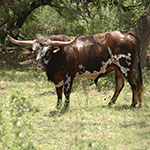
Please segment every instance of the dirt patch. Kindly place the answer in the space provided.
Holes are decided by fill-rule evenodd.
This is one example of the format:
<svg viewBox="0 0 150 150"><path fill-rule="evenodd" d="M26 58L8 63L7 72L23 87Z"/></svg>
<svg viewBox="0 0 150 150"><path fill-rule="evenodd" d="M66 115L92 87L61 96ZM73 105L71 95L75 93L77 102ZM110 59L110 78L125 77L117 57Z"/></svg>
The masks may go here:
<svg viewBox="0 0 150 150"><path fill-rule="evenodd" d="M0 65L7 65L15 68L25 66L34 66L34 59L33 54L30 54L24 51L24 49L13 47L8 47L5 49L0 48Z"/></svg>

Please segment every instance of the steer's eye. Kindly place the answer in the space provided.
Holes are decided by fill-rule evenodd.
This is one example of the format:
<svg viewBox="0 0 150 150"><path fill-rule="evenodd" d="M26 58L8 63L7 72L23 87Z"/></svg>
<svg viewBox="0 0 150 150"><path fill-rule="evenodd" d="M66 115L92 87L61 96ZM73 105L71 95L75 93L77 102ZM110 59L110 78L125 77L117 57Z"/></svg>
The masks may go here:
<svg viewBox="0 0 150 150"><path fill-rule="evenodd" d="M50 52L49 50L46 54L46 57L49 57L50 56Z"/></svg>

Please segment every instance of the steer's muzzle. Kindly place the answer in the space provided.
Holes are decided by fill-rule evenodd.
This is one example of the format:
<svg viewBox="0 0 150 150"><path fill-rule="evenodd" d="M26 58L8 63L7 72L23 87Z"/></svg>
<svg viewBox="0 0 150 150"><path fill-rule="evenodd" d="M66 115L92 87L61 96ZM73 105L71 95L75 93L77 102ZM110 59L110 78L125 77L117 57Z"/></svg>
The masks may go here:
<svg viewBox="0 0 150 150"><path fill-rule="evenodd" d="M45 70L45 68L40 67L36 67L37 72L44 72Z"/></svg>
<svg viewBox="0 0 150 150"><path fill-rule="evenodd" d="M38 59L36 63L36 68L37 72L44 72L45 70L45 66L42 60L43 59Z"/></svg>
<svg viewBox="0 0 150 150"><path fill-rule="evenodd" d="M45 71L45 67L41 64L37 64L36 68L37 72L44 72Z"/></svg>
<svg viewBox="0 0 150 150"><path fill-rule="evenodd" d="M46 70L43 68L36 67L37 72L44 72Z"/></svg>

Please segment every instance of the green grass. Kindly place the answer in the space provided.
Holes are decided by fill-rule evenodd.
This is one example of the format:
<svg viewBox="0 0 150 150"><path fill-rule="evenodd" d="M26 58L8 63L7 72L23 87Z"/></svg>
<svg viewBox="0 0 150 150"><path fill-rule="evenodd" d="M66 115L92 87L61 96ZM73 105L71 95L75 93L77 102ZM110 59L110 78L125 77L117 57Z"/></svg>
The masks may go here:
<svg viewBox="0 0 150 150"><path fill-rule="evenodd" d="M98 92L94 86L87 86L86 91L82 89L82 84L79 85L79 90L77 87L71 94L71 102L69 110L67 113L60 115L50 115L50 112L54 111L56 103L57 98L54 85L50 82L48 82L46 77L44 73L40 74L36 72L31 68L23 68L13 69L7 66L1 67L0 74L0 96L1 112L6 111L6 107L10 98L10 93L16 93L18 90L21 91L23 96L29 98L32 105L39 107L39 111L34 115L34 119L32 123L33 131L32 136L34 147L39 150L150 150L150 95L149 76L144 76L145 88L143 96L143 108L130 109L131 99L131 91L127 83L120 95L115 106L111 108L108 108L107 105L113 93L114 89L110 87L105 89ZM1 133L0 142L0 149L4 150L3 149L2 140L3 136ZM0 131L4 130L3 129L2 125L0 125ZM86 80L85 84L88 84Z"/></svg>

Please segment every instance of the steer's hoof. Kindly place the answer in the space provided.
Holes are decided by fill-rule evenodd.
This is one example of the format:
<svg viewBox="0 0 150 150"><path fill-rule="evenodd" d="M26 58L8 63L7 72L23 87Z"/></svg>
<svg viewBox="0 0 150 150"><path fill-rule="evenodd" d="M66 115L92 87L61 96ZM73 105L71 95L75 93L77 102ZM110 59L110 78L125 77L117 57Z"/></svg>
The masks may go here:
<svg viewBox="0 0 150 150"><path fill-rule="evenodd" d="M63 114L67 112L68 112L69 109L69 105L65 105L61 108L60 113Z"/></svg>
<svg viewBox="0 0 150 150"><path fill-rule="evenodd" d="M132 104L131 103L130 108L136 108L136 104Z"/></svg>
<svg viewBox="0 0 150 150"><path fill-rule="evenodd" d="M142 106L141 102L139 105L139 108L143 107Z"/></svg>
<svg viewBox="0 0 150 150"><path fill-rule="evenodd" d="M62 108L63 113L64 112L67 112L69 109L69 105L64 105Z"/></svg>
<svg viewBox="0 0 150 150"><path fill-rule="evenodd" d="M115 103L114 104L111 100L108 104L108 107L112 107Z"/></svg>

